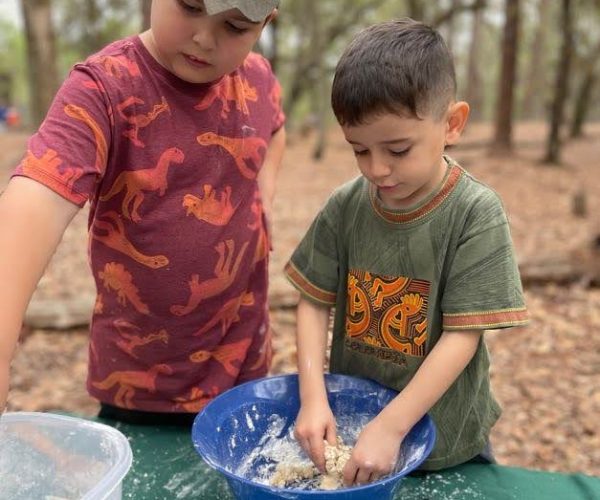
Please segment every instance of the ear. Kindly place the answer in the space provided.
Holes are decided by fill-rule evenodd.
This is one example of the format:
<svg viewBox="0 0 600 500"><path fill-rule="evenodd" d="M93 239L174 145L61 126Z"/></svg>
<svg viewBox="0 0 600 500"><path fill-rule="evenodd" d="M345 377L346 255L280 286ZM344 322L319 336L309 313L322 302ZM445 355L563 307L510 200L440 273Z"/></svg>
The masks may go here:
<svg viewBox="0 0 600 500"><path fill-rule="evenodd" d="M276 8L268 15L263 24L263 27L267 26L267 25L278 17L278 9Z"/></svg>
<svg viewBox="0 0 600 500"><path fill-rule="evenodd" d="M463 101L459 101L451 104L448 109L447 118L445 140L446 145L453 145L457 143L467 122L470 109L468 103Z"/></svg>

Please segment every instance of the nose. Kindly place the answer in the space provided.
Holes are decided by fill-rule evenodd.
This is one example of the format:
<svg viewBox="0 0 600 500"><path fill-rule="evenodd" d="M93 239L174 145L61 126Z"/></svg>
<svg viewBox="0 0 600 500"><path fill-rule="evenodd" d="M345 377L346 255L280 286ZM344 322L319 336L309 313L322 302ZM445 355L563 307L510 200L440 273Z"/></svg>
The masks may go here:
<svg viewBox="0 0 600 500"><path fill-rule="evenodd" d="M369 167L372 177L376 180L380 179L384 179L391 174L392 169L386 159L378 155L373 154L370 163Z"/></svg>
<svg viewBox="0 0 600 500"><path fill-rule="evenodd" d="M202 50L207 51L213 50L216 46L215 28L214 23L210 16L204 16L196 21L198 21L195 27L194 34L192 38L193 42L199 46Z"/></svg>

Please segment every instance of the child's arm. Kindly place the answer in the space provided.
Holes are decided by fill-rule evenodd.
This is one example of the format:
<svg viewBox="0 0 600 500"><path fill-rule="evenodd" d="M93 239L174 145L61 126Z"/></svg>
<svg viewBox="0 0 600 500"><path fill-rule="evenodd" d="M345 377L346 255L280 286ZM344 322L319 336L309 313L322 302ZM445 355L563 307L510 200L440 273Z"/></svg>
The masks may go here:
<svg viewBox="0 0 600 500"><path fill-rule="evenodd" d="M362 431L344 470L344 481L346 485L370 482L390 472L396 461L401 442L409 431L419 420L441 397L457 378L468 364L476 352L482 334L482 330L444 332L435 346L425 359L413 378L400 394L389 403Z"/></svg>
<svg viewBox="0 0 600 500"><path fill-rule="evenodd" d="M296 421L295 430L296 438L315 464L321 471L325 471L324 444L325 439L331 444L335 444L336 436L336 422L328 403L324 377L324 368L330 307L324 306L319 306L301 297L298 305L297 318L297 348L299 375L301 407Z"/></svg>
<svg viewBox="0 0 600 500"><path fill-rule="evenodd" d="M10 364L21 328L22 320L29 300L46 266L58 244L67 226L79 209L76 205L68 201L41 184L28 178L15 177L9 183L5 191L0 197L0 399L0 415L5 408L8 390Z"/></svg>
<svg viewBox="0 0 600 500"><path fill-rule="evenodd" d="M258 175L258 182L261 194L263 209L267 218L269 224L271 220L271 210L275 192L276 180L284 152L286 137L285 129L282 125L272 136L266 153L264 162Z"/></svg>

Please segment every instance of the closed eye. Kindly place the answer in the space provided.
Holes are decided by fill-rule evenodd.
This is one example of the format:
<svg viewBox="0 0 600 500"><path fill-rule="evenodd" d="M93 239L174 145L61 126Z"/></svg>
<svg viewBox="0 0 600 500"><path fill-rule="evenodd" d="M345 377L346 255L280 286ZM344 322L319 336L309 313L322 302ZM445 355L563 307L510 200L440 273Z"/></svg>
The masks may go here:
<svg viewBox="0 0 600 500"><path fill-rule="evenodd" d="M409 146L409 148L402 150L397 151L391 150L390 149L390 153L392 156L399 157L405 156L410 152L411 148Z"/></svg>
<svg viewBox="0 0 600 500"><path fill-rule="evenodd" d="M189 3L188 1L184 0L177 0L177 2L181 8L185 11L189 13L197 14L202 13L203 9L201 5L195 2L193 2Z"/></svg>
<svg viewBox="0 0 600 500"><path fill-rule="evenodd" d="M230 31L237 34L242 34L247 32L249 28L245 27L238 26L233 23L227 20L226 24L226 28Z"/></svg>
<svg viewBox="0 0 600 500"><path fill-rule="evenodd" d="M369 150L353 150L355 156L364 156L368 154Z"/></svg>

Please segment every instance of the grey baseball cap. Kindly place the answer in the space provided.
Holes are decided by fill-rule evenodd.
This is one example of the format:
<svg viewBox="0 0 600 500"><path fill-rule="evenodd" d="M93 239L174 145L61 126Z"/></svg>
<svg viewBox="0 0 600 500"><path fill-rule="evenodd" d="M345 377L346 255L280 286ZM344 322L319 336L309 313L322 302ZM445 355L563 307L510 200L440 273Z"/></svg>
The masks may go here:
<svg viewBox="0 0 600 500"><path fill-rule="evenodd" d="M204 4L207 12L210 15L214 15L227 10L237 8L249 19L254 22L262 22L278 5L280 0L204 0Z"/></svg>

